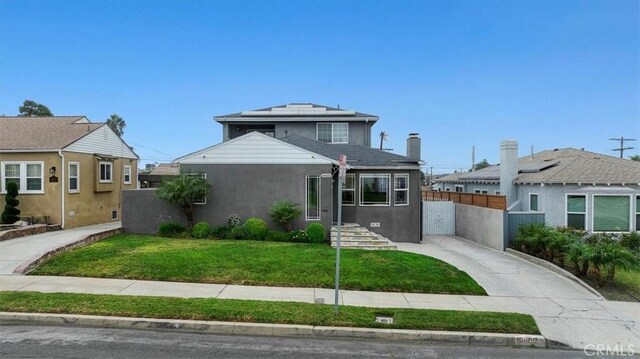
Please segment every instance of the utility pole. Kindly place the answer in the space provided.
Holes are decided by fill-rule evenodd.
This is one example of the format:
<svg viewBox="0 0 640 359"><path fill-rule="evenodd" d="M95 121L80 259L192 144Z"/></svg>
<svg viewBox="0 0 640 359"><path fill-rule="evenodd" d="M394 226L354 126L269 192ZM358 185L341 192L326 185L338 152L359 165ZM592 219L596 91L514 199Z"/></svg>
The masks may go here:
<svg viewBox="0 0 640 359"><path fill-rule="evenodd" d="M612 149L612 151L619 151L620 153L620 159L624 158L624 151L627 150L634 149L634 147L624 147L624 142L627 141L634 141L637 139L632 139L622 137L618 138L611 138L608 140L617 141L621 144L619 148Z"/></svg>
<svg viewBox="0 0 640 359"><path fill-rule="evenodd" d="M475 146L472 146L472 163L471 170L472 172L475 171Z"/></svg>

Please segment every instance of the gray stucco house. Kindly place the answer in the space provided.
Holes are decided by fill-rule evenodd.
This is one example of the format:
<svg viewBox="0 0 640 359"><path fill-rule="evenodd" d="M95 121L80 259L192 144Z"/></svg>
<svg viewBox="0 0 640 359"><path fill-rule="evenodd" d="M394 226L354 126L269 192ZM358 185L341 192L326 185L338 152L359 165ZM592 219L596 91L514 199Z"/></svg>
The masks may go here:
<svg viewBox="0 0 640 359"><path fill-rule="evenodd" d="M259 217L270 222L269 208L274 201L285 199L293 200L301 205L304 213L293 226L301 229L311 222L321 222L327 229L337 221L338 195L338 156L344 154L347 158L347 174L342 194L343 222L356 223L394 241L405 242L420 242L421 235L420 139L415 133L408 138L408 157L370 148L371 128L379 117L357 112L311 104L290 104L270 108L214 117L223 127L223 142L176 159L183 173L202 173L212 186L211 192L195 211L195 221L206 221L212 225L225 224L230 213L238 213L242 218ZM278 224L270 223L274 229Z"/></svg>
<svg viewBox="0 0 640 359"><path fill-rule="evenodd" d="M592 152L570 148L549 150L517 159L517 143L513 141L504 141L501 146L501 164L489 167L476 171L455 173L435 180L438 190L472 193L502 194L507 196L508 211L518 211L541 212L545 214L545 223L554 226L566 226L596 232L627 232L640 230L640 162L623 159Z"/></svg>

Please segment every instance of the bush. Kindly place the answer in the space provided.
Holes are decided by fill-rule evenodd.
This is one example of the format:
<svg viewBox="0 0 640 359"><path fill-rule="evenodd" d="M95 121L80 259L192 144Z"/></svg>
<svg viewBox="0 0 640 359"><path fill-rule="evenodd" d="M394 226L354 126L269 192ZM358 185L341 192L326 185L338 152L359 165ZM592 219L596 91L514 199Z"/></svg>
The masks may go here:
<svg viewBox="0 0 640 359"><path fill-rule="evenodd" d="M629 233L624 233L621 238L619 243L625 248L626 248L632 251L639 252L640 252L640 232L633 232Z"/></svg>
<svg viewBox="0 0 640 359"><path fill-rule="evenodd" d="M232 227L229 234L229 239L245 240L250 238L249 237L247 229L244 225L240 225L238 226Z"/></svg>
<svg viewBox="0 0 640 359"><path fill-rule="evenodd" d="M18 196L18 185L14 182L7 182L6 187L7 192L5 198L6 205L4 206L4 210L1 215L1 222L5 224L12 224L18 221L19 219L20 210L17 207L20 201L15 198Z"/></svg>
<svg viewBox="0 0 640 359"><path fill-rule="evenodd" d="M187 230L186 227L180 224L172 222L167 222L160 224L158 231L159 236L173 238L179 237L188 231Z"/></svg>
<svg viewBox="0 0 640 359"><path fill-rule="evenodd" d="M297 242L306 243L310 242L310 239L305 230L297 230L299 231L292 232L290 237L292 242Z"/></svg>
<svg viewBox="0 0 640 359"><path fill-rule="evenodd" d="M211 228L209 224L205 222L198 222L193 228L191 232L191 235L196 238L200 239L207 238L211 232Z"/></svg>
<svg viewBox="0 0 640 359"><path fill-rule="evenodd" d="M321 243L325 241L326 235L325 229L323 225L319 223L311 223L307 226L306 230L306 233L309 238L310 242L315 243Z"/></svg>
<svg viewBox="0 0 640 359"><path fill-rule="evenodd" d="M224 226L217 226L212 228L210 232L210 236L217 239L229 239L230 237L231 227L222 225Z"/></svg>
<svg viewBox="0 0 640 359"><path fill-rule="evenodd" d="M232 214L228 217L228 226L232 228L235 227L239 226L241 224L241 220L238 214L236 213Z"/></svg>
<svg viewBox="0 0 640 359"><path fill-rule="evenodd" d="M248 239L255 240L265 240L268 230L267 225L265 221L259 218L250 218L245 221L244 226L248 235Z"/></svg>
<svg viewBox="0 0 640 359"><path fill-rule="evenodd" d="M282 242L290 242L291 240L291 233L278 231L268 231L266 238L267 241Z"/></svg>
<svg viewBox="0 0 640 359"><path fill-rule="evenodd" d="M300 209L298 204L290 200L281 200L273 203L270 209L270 216L276 221L283 224L285 231L290 232L292 231L292 221L296 218L302 214L302 210Z"/></svg>

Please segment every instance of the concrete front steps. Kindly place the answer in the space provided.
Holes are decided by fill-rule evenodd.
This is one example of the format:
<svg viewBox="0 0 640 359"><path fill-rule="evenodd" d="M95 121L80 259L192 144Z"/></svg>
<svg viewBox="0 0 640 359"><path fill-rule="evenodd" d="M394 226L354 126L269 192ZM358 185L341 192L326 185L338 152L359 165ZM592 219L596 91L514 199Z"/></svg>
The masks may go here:
<svg viewBox="0 0 640 359"><path fill-rule="evenodd" d="M341 248L350 248L372 250L396 250L397 246L393 244L390 240L365 228L353 223L343 223L341 231ZM335 248L337 241L337 225L333 225L331 229L331 246Z"/></svg>

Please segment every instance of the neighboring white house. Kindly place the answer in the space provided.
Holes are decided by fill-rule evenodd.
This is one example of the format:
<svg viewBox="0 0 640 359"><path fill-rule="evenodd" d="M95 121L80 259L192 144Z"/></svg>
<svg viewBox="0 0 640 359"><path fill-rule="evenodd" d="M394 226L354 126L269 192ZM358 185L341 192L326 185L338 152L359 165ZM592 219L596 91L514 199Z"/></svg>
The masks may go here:
<svg viewBox="0 0 640 359"><path fill-rule="evenodd" d="M506 194L509 211L521 211L544 212L546 224L556 226L565 226L593 231L624 232L640 230L640 162L623 159L587 151L569 148L543 151L535 154L517 159L517 144L513 141L506 141L502 143L501 156L502 165L496 165L472 172L455 173L435 180L438 190L445 190L471 193Z"/></svg>

